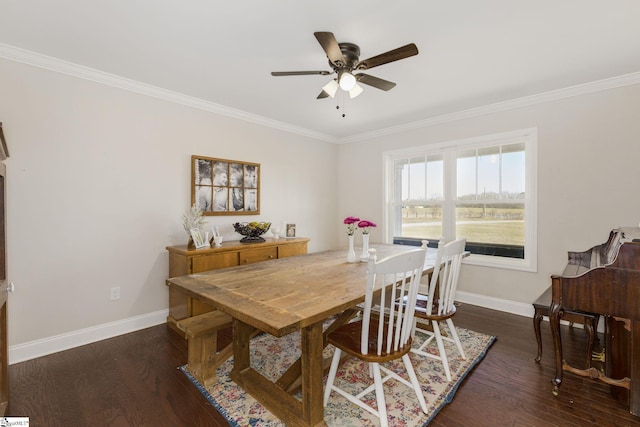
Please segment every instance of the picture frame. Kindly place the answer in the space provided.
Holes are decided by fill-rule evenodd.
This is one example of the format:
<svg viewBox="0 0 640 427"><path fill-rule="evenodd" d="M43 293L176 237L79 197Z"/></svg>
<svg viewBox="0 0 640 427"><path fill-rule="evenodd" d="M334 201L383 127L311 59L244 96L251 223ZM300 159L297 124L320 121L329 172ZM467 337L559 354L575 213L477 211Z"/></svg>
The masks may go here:
<svg viewBox="0 0 640 427"><path fill-rule="evenodd" d="M199 229L197 228L190 228L190 233L196 249L204 248L209 246L209 242L206 241L203 237Z"/></svg>
<svg viewBox="0 0 640 427"><path fill-rule="evenodd" d="M191 202L201 209L204 216L227 215L260 215L260 173L261 167L259 163L216 158L197 155L191 155Z"/></svg>
<svg viewBox="0 0 640 427"><path fill-rule="evenodd" d="M285 237L288 238L295 238L296 236L296 224L288 223L286 225L286 230Z"/></svg>

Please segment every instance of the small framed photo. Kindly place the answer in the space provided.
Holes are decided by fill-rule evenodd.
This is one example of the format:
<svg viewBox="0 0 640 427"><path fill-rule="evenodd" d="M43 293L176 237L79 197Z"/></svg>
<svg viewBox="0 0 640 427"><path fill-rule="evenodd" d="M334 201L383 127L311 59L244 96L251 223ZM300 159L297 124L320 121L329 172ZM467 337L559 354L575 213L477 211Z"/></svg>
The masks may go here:
<svg viewBox="0 0 640 427"><path fill-rule="evenodd" d="M295 238L296 236L296 224L292 224L288 223L286 225L286 238Z"/></svg>
<svg viewBox="0 0 640 427"><path fill-rule="evenodd" d="M198 249L210 246L209 245L209 243L205 241L205 240L200 232L200 230L196 228L191 228L190 231L192 238L193 242L197 250Z"/></svg>

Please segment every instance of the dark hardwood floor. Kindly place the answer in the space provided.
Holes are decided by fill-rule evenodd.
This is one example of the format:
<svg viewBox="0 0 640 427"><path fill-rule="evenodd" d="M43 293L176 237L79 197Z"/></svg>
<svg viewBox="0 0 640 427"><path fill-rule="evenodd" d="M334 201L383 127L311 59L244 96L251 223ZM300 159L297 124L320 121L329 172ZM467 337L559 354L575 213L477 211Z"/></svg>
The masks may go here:
<svg viewBox="0 0 640 427"><path fill-rule="evenodd" d="M31 427L168 426L228 426L226 422L177 367L186 363L187 342L163 325L147 329L10 366L10 399L9 416L29 416ZM630 415L627 408L612 398L607 385L566 373L559 397L552 396L550 381L554 374L551 334L547 322L542 322L543 356L540 364L535 364L536 344L532 324L532 319L463 304L454 318L457 326L498 336L486 357L465 380L459 388L453 401L438 414L430 426L640 426L640 418ZM566 358L578 365L583 358L586 334L581 329L562 327Z"/></svg>

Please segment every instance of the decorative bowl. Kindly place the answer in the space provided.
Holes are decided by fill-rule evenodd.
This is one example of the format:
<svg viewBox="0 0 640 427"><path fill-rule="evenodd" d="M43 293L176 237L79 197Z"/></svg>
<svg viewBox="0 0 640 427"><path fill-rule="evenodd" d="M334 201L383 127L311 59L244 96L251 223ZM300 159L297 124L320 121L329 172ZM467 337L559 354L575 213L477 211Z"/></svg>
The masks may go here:
<svg viewBox="0 0 640 427"><path fill-rule="evenodd" d="M268 231L271 225L271 222L250 222L248 223L234 223L233 226L236 232L244 236L246 236L239 241L245 243L250 243L263 242L266 240L260 236Z"/></svg>

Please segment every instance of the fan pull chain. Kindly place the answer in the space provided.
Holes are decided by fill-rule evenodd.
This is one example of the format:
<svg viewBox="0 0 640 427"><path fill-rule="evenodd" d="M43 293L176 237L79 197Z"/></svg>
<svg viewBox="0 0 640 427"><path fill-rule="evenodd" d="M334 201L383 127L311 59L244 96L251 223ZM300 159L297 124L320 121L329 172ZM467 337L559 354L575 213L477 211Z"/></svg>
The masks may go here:
<svg viewBox="0 0 640 427"><path fill-rule="evenodd" d="M340 90L336 98L338 102L336 106L336 109L339 110L340 108L340 102L342 101L343 106L343 110L342 117L345 118L346 116L345 99L343 94Z"/></svg>

